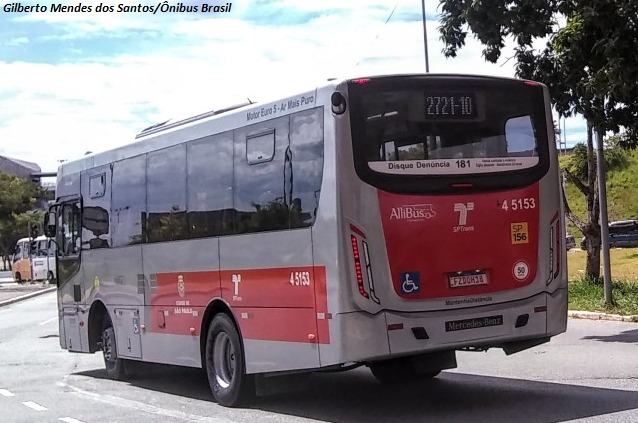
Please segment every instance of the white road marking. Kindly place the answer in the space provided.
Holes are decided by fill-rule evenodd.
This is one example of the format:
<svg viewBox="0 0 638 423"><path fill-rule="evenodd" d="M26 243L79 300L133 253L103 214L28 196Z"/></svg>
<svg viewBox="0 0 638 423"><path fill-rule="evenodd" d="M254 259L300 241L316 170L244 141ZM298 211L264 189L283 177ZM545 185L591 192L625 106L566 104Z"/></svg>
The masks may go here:
<svg viewBox="0 0 638 423"><path fill-rule="evenodd" d="M0 395L7 397L12 397L16 395L14 394L8 390L4 389L0 389Z"/></svg>
<svg viewBox="0 0 638 423"><path fill-rule="evenodd" d="M63 417L65 418L59 418L59 420L68 423L85 423L81 421L73 418L67 417Z"/></svg>
<svg viewBox="0 0 638 423"><path fill-rule="evenodd" d="M29 401L27 402L22 402L23 405L36 411L45 411L48 409L34 402Z"/></svg>
<svg viewBox="0 0 638 423"><path fill-rule="evenodd" d="M113 406L123 407L152 414L157 415L175 418L191 422L214 423L237 423L235 420L198 415L169 409L162 408L144 403L110 395L102 395L92 392L86 391L71 385L63 381L59 384L70 389L76 394L88 397L93 400Z"/></svg>
<svg viewBox="0 0 638 423"><path fill-rule="evenodd" d="M40 323L40 325L44 325L54 321L58 320L58 317L54 317L52 318Z"/></svg>

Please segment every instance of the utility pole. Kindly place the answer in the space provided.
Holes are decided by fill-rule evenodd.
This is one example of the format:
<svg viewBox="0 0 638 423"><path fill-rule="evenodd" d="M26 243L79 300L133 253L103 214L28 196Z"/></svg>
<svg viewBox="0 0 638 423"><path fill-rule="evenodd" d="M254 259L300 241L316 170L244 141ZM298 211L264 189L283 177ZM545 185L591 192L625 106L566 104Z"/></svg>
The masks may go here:
<svg viewBox="0 0 638 423"><path fill-rule="evenodd" d="M600 213L601 239L603 266L604 297L606 306L610 306L614 305L614 300L612 294L612 287L610 261L609 238L609 231L607 207L606 175L603 146L603 137L600 130L596 129L595 132L597 140L597 161L598 181L599 195Z"/></svg>
<svg viewBox="0 0 638 423"><path fill-rule="evenodd" d="M563 127L562 136L563 150L563 154L566 154L567 147L566 130L566 119L567 118L563 117Z"/></svg>
<svg viewBox="0 0 638 423"><path fill-rule="evenodd" d="M425 64L425 69L426 73L429 73L429 58L428 51L427 30L426 20L425 7L425 0L422 0L422 16L423 24L424 42Z"/></svg>

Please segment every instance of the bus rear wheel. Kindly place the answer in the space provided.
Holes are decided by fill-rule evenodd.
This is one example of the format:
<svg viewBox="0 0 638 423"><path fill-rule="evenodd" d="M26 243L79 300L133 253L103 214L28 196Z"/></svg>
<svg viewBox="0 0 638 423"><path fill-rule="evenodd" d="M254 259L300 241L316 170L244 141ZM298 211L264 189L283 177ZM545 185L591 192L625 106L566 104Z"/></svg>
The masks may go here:
<svg viewBox="0 0 638 423"><path fill-rule="evenodd" d="M126 375L124 359L117 357L117 348L115 332L110 318L106 317L104 323L102 333L102 341L101 343L106 371L109 378L117 380L123 380Z"/></svg>
<svg viewBox="0 0 638 423"><path fill-rule="evenodd" d="M246 374L243 350L237 330L231 319L225 314L218 314L213 318L207 334L205 355L207 376L212 393L216 401L221 405L232 407L241 406L250 400L255 394L254 376Z"/></svg>

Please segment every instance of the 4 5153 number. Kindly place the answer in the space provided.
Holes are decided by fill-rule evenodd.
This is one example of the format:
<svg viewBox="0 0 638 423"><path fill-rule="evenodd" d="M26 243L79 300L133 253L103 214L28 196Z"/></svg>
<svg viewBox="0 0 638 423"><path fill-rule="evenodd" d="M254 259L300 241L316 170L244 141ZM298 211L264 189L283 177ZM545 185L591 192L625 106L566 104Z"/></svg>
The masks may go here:
<svg viewBox="0 0 638 423"><path fill-rule="evenodd" d="M294 271L290 273L290 278L289 282L291 286L310 286L311 282L310 276L310 272L306 271Z"/></svg>
<svg viewBox="0 0 638 423"><path fill-rule="evenodd" d="M510 210L514 211L521 210L526 210L535 209L536 207L535 198L520 198L516 199L506 200L502 202L501 208L506 211Z"/></svg>

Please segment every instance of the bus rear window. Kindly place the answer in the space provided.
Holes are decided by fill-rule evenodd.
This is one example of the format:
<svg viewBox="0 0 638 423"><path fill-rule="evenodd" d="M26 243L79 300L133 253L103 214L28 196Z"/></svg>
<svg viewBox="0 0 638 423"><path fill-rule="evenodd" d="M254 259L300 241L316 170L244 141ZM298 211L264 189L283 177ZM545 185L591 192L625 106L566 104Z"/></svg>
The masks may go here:
<svg viewBox="0 0 638 423"><path fill-rule="evenodd" d="M476 177L535 169L547 162L548 150L547 124L542 86L526 84L522 81L490 78L456 77L397 77L375 83L349 85L351 108L353 146L357 170L366 173L414 177Z"/></svg>

